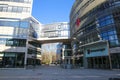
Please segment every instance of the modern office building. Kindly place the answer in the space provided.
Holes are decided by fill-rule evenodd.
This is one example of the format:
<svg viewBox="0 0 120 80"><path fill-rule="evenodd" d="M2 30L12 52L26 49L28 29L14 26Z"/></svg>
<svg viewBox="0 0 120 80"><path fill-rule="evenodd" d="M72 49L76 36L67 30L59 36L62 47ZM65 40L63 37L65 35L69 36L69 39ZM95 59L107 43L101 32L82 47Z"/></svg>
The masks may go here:
<svg viewBox="0 0 120 80"><path fill-rule="evenodd" d="M27 61L30 56L31 55L27 54L29 51L29 42L30 44L32 39L33 41L33 38L36 38L35 32L32 32L31 33L31 28L34 31L33 29L34 29L33 27L40 24L39 22L32 17L31 18L32 4L33 0L0 0L0 48L0 67L3 68L25 67L26 67L27 63ZM37 25L32 25L35 24Z"/></svg>
<svg viewBox="0 0 120 80"><path fill-rule="evenodd" d="M74 56L74 64L79 64L84 67L87 68L92 68L111 69L120 69L120 1L118 0L76 0L71 10L70 17L70 25L71 37L73 40L71 44L72 44L72 49Z"/></svg>

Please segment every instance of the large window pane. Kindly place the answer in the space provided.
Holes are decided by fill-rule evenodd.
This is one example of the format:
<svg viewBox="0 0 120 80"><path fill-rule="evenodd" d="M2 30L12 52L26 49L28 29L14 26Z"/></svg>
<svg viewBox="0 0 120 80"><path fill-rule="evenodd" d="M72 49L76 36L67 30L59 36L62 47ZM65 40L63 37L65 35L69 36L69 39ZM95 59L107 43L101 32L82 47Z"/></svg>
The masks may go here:
<svg viewBox="0 0 120 80"><path fill-rule="evenodd" d="M12 7L12 12L17 12L17 7Z"/></svg>
<svg viewBox="0 0 120 80"><path fill-rule="evenodd" d="M22 7L18 7L18 11L16 11L21 13L23 9Z"/></svg>
<svg viewBox="0 0 120 80"><path fill-rule="evenodd" d="M26 40L24 39L6 39L6 46L14 46L21 47L25 47L26 45Z"/></svg>
<svg viewBox="0 0 120 80"><path fill-rule="evenodd" d="M24 21L21 21L20 26L22 28L28 28L29 27L29 23Z"/></svg>
<svg viewBox="0 0 120 80"><path fill-rule="evenodd" d="M1 21L0 19L0 26L5 26L18 27L19 25L19 21Z"/></svg>

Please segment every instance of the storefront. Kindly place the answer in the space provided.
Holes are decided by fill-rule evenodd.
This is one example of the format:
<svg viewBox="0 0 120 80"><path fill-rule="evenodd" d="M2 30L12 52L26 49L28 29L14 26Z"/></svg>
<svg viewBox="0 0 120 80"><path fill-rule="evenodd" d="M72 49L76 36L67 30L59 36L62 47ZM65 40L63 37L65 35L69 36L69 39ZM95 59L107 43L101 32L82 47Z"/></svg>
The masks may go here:
<svg viewBox="0 0 120 80"><path fill-rule="evenodd" d="M101 69L109 69L110 68L109 57L107 56L102 56L98 57L93 57L87 58L88 64L88 68Z"/></svg>
<svg viewBox="0 0 120 80"><path fill-rule="evenodd" d="M120 69L120 53L115 53L110 55L112 56L111 57L112 69Z"/></svg>
<svg viewBox="0 0 120 80"><path fill-rule="evenodd" d="M85 61L86 64L85 64L87 68L102 69L110 69L111 67L111 62L110 58L109 49L107 41L100 41L102 42L98 42L85 46L85 59L86 63Z"/></svg>
<svg viewBox="0 0 120 80"><path fill-rule="evenodd" d="M14 52L16 53L12 52L1 52L0 55L0 68L23 68L24 66L24 59L25 53L18 53Z"/></svg>

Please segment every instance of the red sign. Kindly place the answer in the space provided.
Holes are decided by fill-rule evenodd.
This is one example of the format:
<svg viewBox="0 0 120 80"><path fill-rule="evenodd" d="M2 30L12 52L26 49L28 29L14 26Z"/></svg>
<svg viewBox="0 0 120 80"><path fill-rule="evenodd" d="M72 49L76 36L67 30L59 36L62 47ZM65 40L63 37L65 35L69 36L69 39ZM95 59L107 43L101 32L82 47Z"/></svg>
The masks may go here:
<svg viewBox="0 0 120 80"><path fill-rule="evenodd" d="M80 24L80 18L77 18L76 23L77 26L81 25Z"/></svg>

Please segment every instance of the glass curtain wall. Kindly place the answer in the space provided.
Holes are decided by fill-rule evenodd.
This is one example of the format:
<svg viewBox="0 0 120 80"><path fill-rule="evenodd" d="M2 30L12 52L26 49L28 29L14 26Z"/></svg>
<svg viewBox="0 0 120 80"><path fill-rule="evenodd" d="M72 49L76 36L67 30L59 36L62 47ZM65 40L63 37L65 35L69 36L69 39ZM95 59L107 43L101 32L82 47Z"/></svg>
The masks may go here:
<svg viewBox="0 0 120 80"><path fill-rule="evenodd" d="M23 68L24 66L24 59L25 53L21 53L11 52L1 52L0 55L0 68L16 68L18 67L21 68L19 67Z"/></svg>

